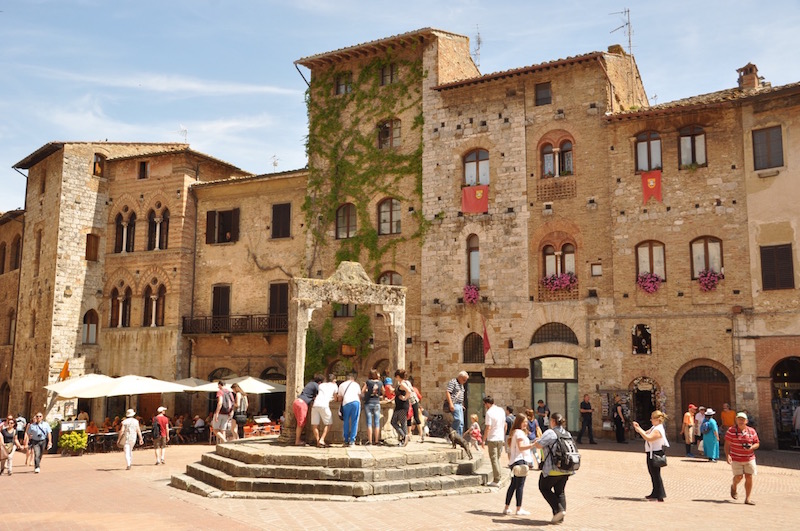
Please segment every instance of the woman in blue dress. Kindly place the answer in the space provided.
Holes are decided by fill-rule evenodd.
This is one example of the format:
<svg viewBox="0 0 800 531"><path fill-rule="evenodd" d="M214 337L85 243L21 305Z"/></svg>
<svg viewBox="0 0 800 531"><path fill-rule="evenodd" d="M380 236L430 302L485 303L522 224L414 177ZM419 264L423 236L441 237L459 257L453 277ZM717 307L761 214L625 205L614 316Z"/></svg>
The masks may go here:
<svg viewBox="0 0 800 531"><path fill-rule="evenodd" d="M709 407L705 412L705 417L704 421L701 425L701 432L703 439L703 452L710 462L716 463L719 456L720 447L719 444L719 431L717 423L713 416L716 412Z"/></svg>

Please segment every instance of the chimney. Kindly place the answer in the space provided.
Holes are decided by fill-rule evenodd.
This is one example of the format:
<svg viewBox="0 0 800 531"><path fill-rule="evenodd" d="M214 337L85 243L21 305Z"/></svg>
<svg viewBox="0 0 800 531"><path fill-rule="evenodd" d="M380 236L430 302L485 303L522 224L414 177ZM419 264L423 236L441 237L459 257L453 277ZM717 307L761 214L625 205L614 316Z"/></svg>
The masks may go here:
<svg viewBox="0 0 800 531"><path fill-rule="evenodd" d="M736 69L739 74L738 83L739 88L746 89L754 89L760 86L757 67L753 63L749 63L742 68Z"/></svg>

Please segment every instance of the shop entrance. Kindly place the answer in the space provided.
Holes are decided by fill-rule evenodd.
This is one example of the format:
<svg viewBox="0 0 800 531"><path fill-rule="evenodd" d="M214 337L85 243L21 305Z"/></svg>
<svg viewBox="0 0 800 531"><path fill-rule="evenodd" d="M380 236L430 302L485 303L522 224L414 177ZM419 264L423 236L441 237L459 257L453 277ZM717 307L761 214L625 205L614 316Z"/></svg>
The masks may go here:
<svg viewBox="0 0 800 531"><path fill-rule="evenodd" d="M650 417L652 412L662 407L659 398L664 394L659 392L658 386L653 379L643 376L634 380L631 385L630 392L631 401L630 412L631 419L637 421L644 429L648 429L651 425Z"/></svg>
<svg viewBox="0 0 800 531"><path fill-rule="evenodd" d="M485 409L483 406L483 398L485 395L485 379L482 373L478 372L469 372L469 378L465 387L464 416L465 430L471 424L470 417L471 414L477 414L481 424L483 424Z"/></svg>
<svg viewBox="0 0 800 531"><path fill-rule="evenodd" d="M723 403L731 403L730 392L730 384L728 379L721 371L709 366L699 366L691 369L684 374L681 380L681 411L685 411L689 403L710 407L721 412Z"/></svg>
<svg viewBox="0 0 800 531"><path fill-rule="evenodd" d="M559 412L567 418L567 429L571 431L578 431L580 427L577 363L575 359L557 356L531 359L532 389L531 405L534 409L539 399L544 400L551 412Z"/></svg>
<svg viewBox="0 0 800 531"><path fill-rule="evenodd" d="M800 406L800 357L791 357L783 360L774 367L771 374L771 380L773 392L772 402L778 449L787 449L800 450L800 438L793 428L792 422L794 410Z"/></svg>

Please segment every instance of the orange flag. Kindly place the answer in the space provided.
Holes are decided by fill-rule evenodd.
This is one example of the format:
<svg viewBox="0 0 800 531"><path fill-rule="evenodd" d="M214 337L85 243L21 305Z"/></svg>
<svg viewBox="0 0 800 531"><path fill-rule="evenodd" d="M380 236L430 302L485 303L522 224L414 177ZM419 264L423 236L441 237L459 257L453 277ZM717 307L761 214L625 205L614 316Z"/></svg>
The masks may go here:
<svg viewBox="0 0 800 531"><path fill-rule="evenodd" d="M65 380L65 379L69 378L70 373L69 372L69 360L66 360L64 365L60 373L59 374L58 380L61 381Z"/></svg>
<svg viewBox="0 0 800 531"><path fill-rule="evenodd" d="M479 185L475 186L470 186L462 188L462 213L483 213L488 212L488 201L489 189L488 185Z"/></svg>
<svg viewBox="0 0 800 531"><path fill-rule="evenodd" d="M641 174L643 191L643 203L646 204L650 197L654 197L657 201L662 202L661 187L661 170L652 170L654 171L644 172Z"/></svg>

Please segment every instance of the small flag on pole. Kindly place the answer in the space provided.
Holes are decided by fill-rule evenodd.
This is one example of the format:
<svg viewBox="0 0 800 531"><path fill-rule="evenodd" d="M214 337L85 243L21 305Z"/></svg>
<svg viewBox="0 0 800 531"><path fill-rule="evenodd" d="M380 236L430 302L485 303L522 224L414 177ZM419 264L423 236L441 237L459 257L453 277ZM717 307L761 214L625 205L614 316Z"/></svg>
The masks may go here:
<svg viewBox="0 0 800 531"><path fill-rule="evenodd" d="M484 358L491 349L491 347L485 320L482 315L483 327L483 346Z"/></svg>
<svg viewBox="0 0 800 531"><path fill-rule="evenodd" d="M69 378L70 374L69 369L69 360L66 360L62 369L60 373L59 374L58 381L62 381L68 378Z"/></svg>

